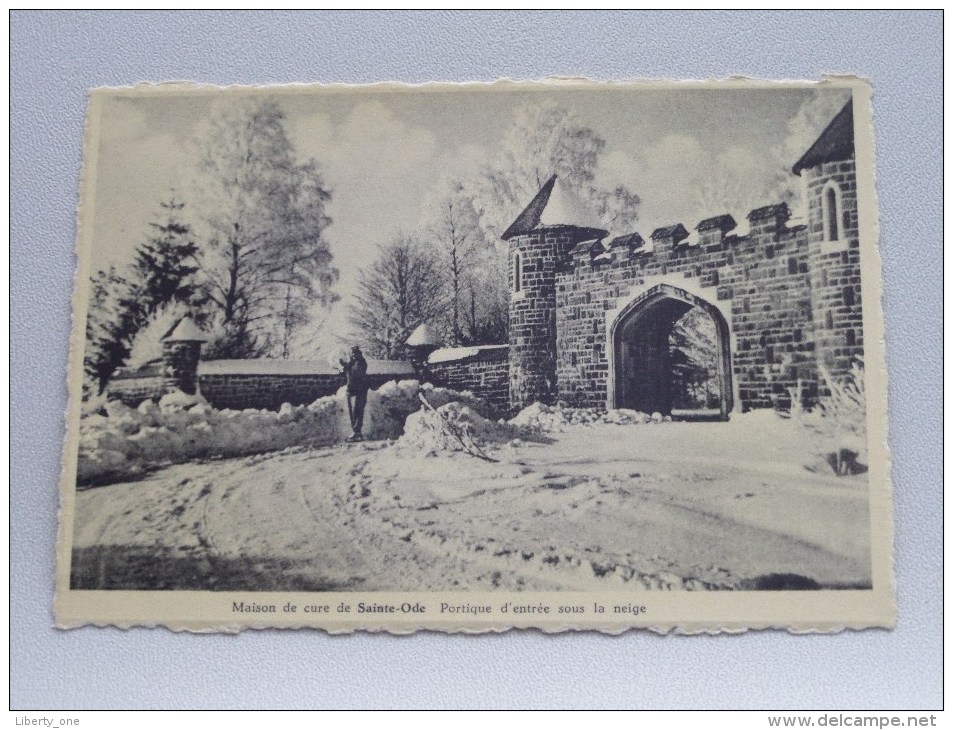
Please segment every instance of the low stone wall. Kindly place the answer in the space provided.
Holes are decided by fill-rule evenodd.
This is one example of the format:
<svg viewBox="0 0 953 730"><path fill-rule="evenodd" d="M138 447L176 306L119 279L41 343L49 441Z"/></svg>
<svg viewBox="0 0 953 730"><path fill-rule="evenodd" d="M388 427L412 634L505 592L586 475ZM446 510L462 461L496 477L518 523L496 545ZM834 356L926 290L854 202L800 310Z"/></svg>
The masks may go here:
<svg viewBox="0 0 953 730"><path fill-rule="evenodd" d="M213 408L238 410L253 409L279 410L282 404L303 405L334 393L345 384L344 376L323 363L273 360L214 360L200 362L198 369L198 390ZM161 365L150 365L135 371L119 371L107 387L108 397L134 407L144 400L157 400L167 391ZM368 377L371 388L377 388L390 380L414 379L418 377L410 363L403 361L368 360Z"/></svg>
<svg viewBox="0 0 953 730"><path fill-rule="evenodd" d="M344 376L324 363L275 360L213 360L199 362L197 378L199 392L213 408L238 410L253 409L279 410L282 404L303 405L334 393L345 384ZM423 373L418 373L408 361L368 360L368 378L372 389L392 380L423 379L439 386L461 391L468 390L488 404L497 416L507 415L510 409L508 345L439 349L431 355ZM119 370L108 385L108 396L134 408L146 399L158 400L167 391L168 383L161 363L148 365L134 371Z"/></svg>
<svg viewBox="0 0 953 730"><path fill-rule="evenodd" d="M335 393L345 383L341 375L290 375L256 374L239 375L227 374L199 375L199 391L212 407L219 409L230 409L235 410L256 409L279 410L284 402L296 406L310 403L319 398Z"/></svg>
<svg viewBox="0 0 953 730"><path fill-rule="evenodd" d="M166 378L164 374L163 365L159 364L150 364L133 371L122 369L117 370L107 386L107 397L111 400L120 400L126 405L134 407L145 400L159 398L165 391Z"/></svg>
<svg viewBox="0 0 953 730"><path fill-rule="evenodd" d="M438 350L432 354L427 364L427 378L435 385L460 391L469 390L488 404L498 416L507 415L510 409L509 396L509 347L499 346L464 348L455 348L451 350Z"/></svg>

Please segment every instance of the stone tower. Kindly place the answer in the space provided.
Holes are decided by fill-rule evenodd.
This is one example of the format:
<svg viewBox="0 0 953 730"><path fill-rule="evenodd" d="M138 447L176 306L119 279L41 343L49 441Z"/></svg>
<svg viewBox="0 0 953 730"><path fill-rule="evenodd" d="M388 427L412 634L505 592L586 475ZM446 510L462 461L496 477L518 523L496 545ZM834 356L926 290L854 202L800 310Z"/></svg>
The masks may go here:
<svg viewBox="0 0 953 730"><path fill-rule="evenodd" d="M802 177L806 199L808 231L807 230L814 340L818 365L826 368L835 376L849 372L852 362L863 353L859 238L852 105L849 101L834 118L816 141L793 167L793 173Z"/></svg>
<svg viewBox="0 0 953 730"><path fill-rule="evenodd" d="M599 228L566 224L567 219L578 223L587 219L588 215L566 191L557 187L554 174L542 187L530 203L502 235L502 239L509 242L510 303L509 308L510 381L510 408L518 410L536 401L548 404L554 403L557 395L556 306L556 270L568 260L570 251L582 242L602 240L608 232Z"/></svg>

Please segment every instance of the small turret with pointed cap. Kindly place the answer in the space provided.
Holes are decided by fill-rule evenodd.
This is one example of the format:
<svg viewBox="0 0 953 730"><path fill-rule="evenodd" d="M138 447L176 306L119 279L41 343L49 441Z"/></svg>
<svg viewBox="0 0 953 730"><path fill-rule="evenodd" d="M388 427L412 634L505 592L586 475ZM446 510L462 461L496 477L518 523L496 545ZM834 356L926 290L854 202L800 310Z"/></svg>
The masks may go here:
<svg viewBox="0 0 953 730"><path fill-rule="evenodd" d="M441 339L434 329L428 323L423 323L416 328L407 339L406 345L413 347L428 346L439 347L441 343Z"/></svg>
<svg viewBox="0 0 953 730"><path fill-rule="evenodd" d="M500 237L504 240L509 240L514 237L531 233L544 227L563 226L575 227L586 231L584 238L600 239L608 234L602 227L599 220L565 184L558 180L554 173L543 185L531 201Z"/></svg>
<svg viewBox="0 0 953 730"><path fill-rule="evenodd" d="M207 342L208 338L198 327L188 314L179 320L162 338L166 393L178 390L190 395L196 394L198 386L198 368L202 343Z"/></svg>
<svg viewBox="0 0 953 730"><path fill-rule="evenodd" d="M427 378L427 360L431 353L438 349L442 343L442 339L436 331L427 323L421 323L411 334L405 342L405 348L409 359L415 370L421 378Z"/></svg>
<svg viewBox="0 0 953 730"><path fill-rule="evenodd" d="M198 327L190 315L184 315L161 339L166 342L207 342L208 338Z"/></svg>

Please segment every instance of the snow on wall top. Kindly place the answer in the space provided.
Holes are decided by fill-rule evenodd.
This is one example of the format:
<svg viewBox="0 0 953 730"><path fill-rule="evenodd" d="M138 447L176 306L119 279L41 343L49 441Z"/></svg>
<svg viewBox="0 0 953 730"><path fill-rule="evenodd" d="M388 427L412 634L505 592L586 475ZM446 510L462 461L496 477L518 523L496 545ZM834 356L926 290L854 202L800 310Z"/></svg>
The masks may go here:
<svg viewBox="0 0 953 730"><path fill-rule="evenodd" d="M428 363L432 364L456 361L461 360L478 355L481 351L496 350L506 348L509 346L503 343L502 345L495 345L464 347L442 348L434 351L428 358Z"/></svg>
<svg viewBox="0 0 953 730"><path fill-rule="evenodd" d="M197 370L200 375L340 375L342 370L331 367L328 363L316 361L306 361L271 359L251 360L219 360L201 361ZM406 361L373 359L367 358L368 375L416 375L410 362Z"/></svg>

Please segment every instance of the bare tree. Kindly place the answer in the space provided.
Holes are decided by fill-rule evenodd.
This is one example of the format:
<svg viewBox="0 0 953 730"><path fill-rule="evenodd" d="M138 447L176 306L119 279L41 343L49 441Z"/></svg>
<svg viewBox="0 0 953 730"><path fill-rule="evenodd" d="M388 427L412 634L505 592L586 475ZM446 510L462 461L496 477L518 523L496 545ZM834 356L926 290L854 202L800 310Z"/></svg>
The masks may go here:
<svg viewBox="0 0 953 730"><path fill-rule="evenodd" d="M361 273L354 302L349 309L350 322L359 335L366 343L370 354L386 358L397 357L405 341L417 326L445 319L449 310L444 279L432 248L423 246L417 239L399 234L389 243L381 247L377 258L372 265Z"/></svg>
<svg viewBox="0 0 953 730"><path fill-rule="evenodd" d="M211 348L219 357L252 357L267 354L288 355L293 332L307 320L308 304L317 300L329 304L334 298L331 287L337 277L323 232L331 222L324 209L331 196L313 159L300 164L285 129L283 112L276 103L265 100L243 105L227 104L210 117L193 142L198 162L191 193L198 220L195 229L202 271L206 279L209 299L218 308L225 338Z"/></svg>
<svg viewBox="0 0 953 730"><path fill-rule="evenodd" d="M450 312L449 339L451 344L458 345L465 340L472 340L472 329L468 336L464 331L465 307L475 299L473 266L478 263L476 255L479 243L482 239L478 212L475 207L472 197L459 179L448 183L449 192L439 198L432 207L433 222L429 231L441 252L447 280Z"/></svg>

